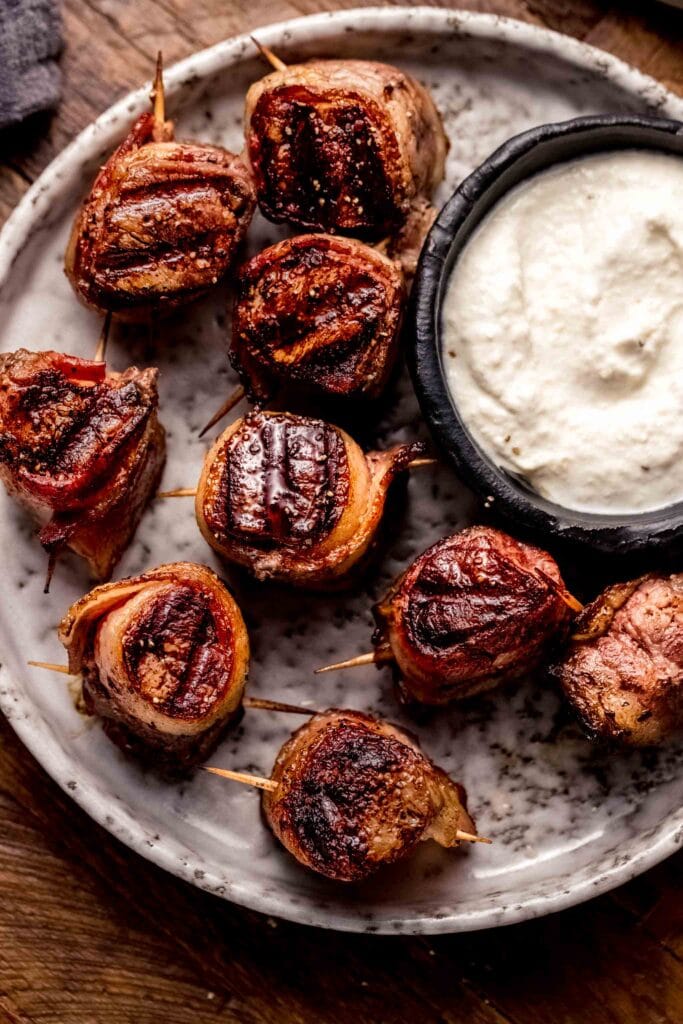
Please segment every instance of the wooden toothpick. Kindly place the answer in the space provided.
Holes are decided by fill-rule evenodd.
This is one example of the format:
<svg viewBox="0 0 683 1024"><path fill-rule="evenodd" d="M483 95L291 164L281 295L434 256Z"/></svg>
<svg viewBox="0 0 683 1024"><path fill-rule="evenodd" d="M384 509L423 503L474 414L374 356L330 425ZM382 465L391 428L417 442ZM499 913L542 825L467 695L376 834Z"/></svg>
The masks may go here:
<svg viewBox="0 0 683 1024"><path fill-rule="evenodd" d="M75 674L71 672L69 667L54 663L30 660L26 663L30 666L52 671L69 676L75 677Z"/></svg>
<svg viewBox="0 0 683 1024"><path fill-rule="evenodd" d="M282 72L287 71L287 65L279 58L271 50L252 35L251 38L261 54L271 65L276 70Z"/></svg>
<svg viewBox="0 0 683 1024"><path fill-rule="evenodd" d="M276 791L278 787L278 783L274 780L255 775L209 766L203 766L203 770L216 775L260 789L272 792Z"/></svg>
<svg viewBox="0 0 683 1024"><path fill-rule="evenodd" d="M195 497L197 492L195 488L178 488L176 489L157 493L156 498L182 497Z"/></svg>
<svg viewBox="0 0 683 1024"><path fill-rule="evenodd" d="M195 497L197 493L197 488L178 488L166 491L158 492L155 497L159 499L185 497ZM421 458L413 460L406 465L405 469L414 469L423 466L435 464L437 459ZM207 430L211 424L209 424L203 430ZM338 667L346 667L345 664Z"/></svg>
<svg viewBox="0 0 683 1024"><path fill-rule="evenodd" d="M163 59L162 52L160 49L157 55L156 70L151 93L150 98L153 105L153 111L154 117L157 127L162 128L165 123L165 94L163 78Z"/></svg>
<svg viewBox="0 0 683 1024"><path fill-rule="evenodd" d="M246 708L305 715L311 717L319 713L316 709L305 708L301 706L267 699L245 696L242 701L242 705ZM71 672L68 667L57 663L30 660L26 663L30 666L77 678L76 674Z"/></svg>
<svg viewBox="0 0 683 1024"><path fill-rule="evenodd" d="M341 662L318 668L315 670L315 674L322 674L328 672L370 664L378 663L377 653L375 651L365 653Z"/></svg>
<svg viewBox="0 0 683 1024"><path fill-rule="evenodd" d="M244 398L246 393L244 387L238 386L231 394L212 417L208 423L204 427L199 434L200 439L213 426L217 423L236 405Z"/></svg>
<svg viewBox="0 0 683 1024"><path fill-rule="evenodd" d="M94 361L102 362L106 362L106 351L112 319L112 314L109 310L105 316L94 357Z"/></svg>

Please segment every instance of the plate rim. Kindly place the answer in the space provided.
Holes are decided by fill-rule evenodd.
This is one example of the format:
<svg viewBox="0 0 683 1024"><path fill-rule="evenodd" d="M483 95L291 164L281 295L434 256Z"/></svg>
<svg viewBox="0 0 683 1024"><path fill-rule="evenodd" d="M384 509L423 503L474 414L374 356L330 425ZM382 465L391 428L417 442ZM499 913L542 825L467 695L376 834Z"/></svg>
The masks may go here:
<svg viewBox="0 0 683 1024"><path fill-rule="evenodd" d="M150 846L144 824L113 798L112 792L102 793L97 775L88 776L75 787L70 782L76 762L56 736L48 720L35 713L35 706L4 664L0 667L0 706L15 733L51 778L97 823L137 853L175 875L234 904L297 923L348 932L369 932L381 934L431 934L464 932L517 923L564 909L603 893L639 875L672 854L683 842L683 809L639 837L653 841L624 861L619 858L597 878L587 878L556 892L532 896L500 907L458 912L457 907L441 916L388 916L372 921L353 905L344 916L329 917L324 903L301 904L280 888L274 892L243 891L239 880L228 886L209 871L197 878L188 846L176 843ZM597 74L630 93L638 93L662 113L683 121L683 100L654 79L607 52L547 28L493 14L422 6L409 8L371 7L320 13L282 21L253 29L261 42L284 51L309 36L325 40L348 28L369 32L412 30L419 34L434 35L455 32L482 39L488 38L548 54L577 67ZM149 92L143 86L120 99L75 137L53 160L29 188L0 231L0 285L1 289L16 257L49 210L51 192L72 169L72 161L84 162L111 147L121 134L121 121L127 122L146 107ZM201 80L252 55L251 33L242 33L188 56L164 72L170 100L191 76ZM190 855L183 860L170 845L179 845Z"/></svg>

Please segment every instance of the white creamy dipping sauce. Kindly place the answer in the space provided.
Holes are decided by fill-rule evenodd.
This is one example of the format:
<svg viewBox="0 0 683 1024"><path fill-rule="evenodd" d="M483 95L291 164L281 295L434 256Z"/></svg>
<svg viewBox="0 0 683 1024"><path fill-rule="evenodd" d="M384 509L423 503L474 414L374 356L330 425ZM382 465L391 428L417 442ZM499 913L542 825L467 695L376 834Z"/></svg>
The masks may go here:
<svg viewBox="0 0 683 1024"><path fill-rule="evenodd" d="M456 263L443 300L443 353L448 385L465 425L484 452L501 467L525 478L536 492L566 507L590 512L623 513L655 509L683 498L683 158L652 151L629 150L608 152L561 164L519 185L495 206L473 234Z"/></svg>

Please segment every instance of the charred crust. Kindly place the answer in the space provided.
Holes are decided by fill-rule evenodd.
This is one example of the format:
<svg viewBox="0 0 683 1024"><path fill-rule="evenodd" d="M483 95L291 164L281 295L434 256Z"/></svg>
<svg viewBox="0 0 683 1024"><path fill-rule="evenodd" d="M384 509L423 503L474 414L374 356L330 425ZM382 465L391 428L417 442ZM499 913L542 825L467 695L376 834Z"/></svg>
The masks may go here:
<svg viewBox="0 0 683 1024"><path fill-rule="evenodd" d="M399 159L397 139L379 104L350 90L327 90L323 93L297 84L285 84L262 92L252 113L248 131L249 157L256 174L259 203L265 215L275 222L289 221L304 227L376 238L395 230L405 214L406 198L395 180Z"/></svg>
<svg viewBox="0 0 683 1024"><path fill-rule="evenodd" d="M53 507L67 507L81 502L108 478L124 454L138 442L157 406L156 370L139 371L132 368L123 373L101 378L95 369L99 365L51 353L31 353L21 350L6 356L0 368L0 464L27 489L37 489Z"/></svg>
<svg viewBox="0 0 683 1024"><path fill-rule="evenodd" d="M130 625L122 639L123 660L131 685L163 714L180 719L196 720L204 717L223 696L228 685L232 666L232 634L226 623L216 623L210 594L180 582L173 590L147 603L142 614Z"/></svg>
<svg viewBox="0 0 683 1024"><path fill-rule="evenodd" d="M66 272L86 304L133 319L163 313L200 296L224 275L244 235L256 204L250 174L237 156L212 145L157 140L148 123L141 118L124 144L115 152L99 175L77 219L67 254Z"/></svg>
<svg viewBox="0 0 683 1024"><path fill-rule="evenodd" d="M546 552L519 542L499 531L483 527L473 527L442 541L426 551L402 575L374 610L377 627L372 641L379 650L391 652L402 689L425 703L441 704L491 688L537 667L566 633L571 615L563 597L564 586L556 563Z"/></svg>
<svg viewBox="0 0 683 1024"><path fill-rule="evenodd" d="M257 412L247 416L239 428L228 438L214 499L207 510L207 523L215 536L265 551L310 548L330 533L340 518L348 499L350 486L349 467L343 438L335 428L321 421L284 414L263 415Z"/></svg>
<svg viewBox="0 0 683 1024"><path fill-rule="evenodd" d="M284 240L257 255L241 270L234 309L231 359L248 391L261 400L269 397L277 383L297 382L324 393L340 396L376 395L381 390L395 357L405 289L400 274L391 262L364 244L347 239L313 235Z"/></svg>
<svg viewBox="0 0 683 1024"><path fill-rule="evenodd" d="M463 543L459 535L424 556L418 572L411 574L410 592L405 605L405 626L412 642L417 648L430 652L446 652L453 646L471 644L480 656L491 661L495 651L517 647L529 632L535 632L539 617L557 608L557 598L546 582L521 565L513 549L508 551L487 543Z"/></svg>
<svg viewBox="0 0 683 1024"><path fill-rule="evenodd" d="M381 818L381 808L388 799L392 800L402 777L424 771L423 757L391 736L371 732L362 722L344 717L323 732L291 770L285 769L281 782L284 797L278 798L275 810L283 830L311 867L323 874L345 881L357 881L367 876L379 866L372 856L370 845L374 819ZM410 817L400 828L400 839L395 856L403 855L421 836L426 822Z"/></svg>

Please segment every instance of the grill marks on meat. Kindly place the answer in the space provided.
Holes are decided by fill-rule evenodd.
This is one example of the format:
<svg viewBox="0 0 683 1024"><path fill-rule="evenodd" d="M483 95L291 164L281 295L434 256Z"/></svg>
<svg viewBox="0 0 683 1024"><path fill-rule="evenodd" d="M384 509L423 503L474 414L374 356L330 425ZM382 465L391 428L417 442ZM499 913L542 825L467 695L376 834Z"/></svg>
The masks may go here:
<svg viewBox="0 0 683 1024"><path fill-rule="evenodd" d="M447 143L438 113L428 93L413 78L386 64L355 60L312 61L272 73L250 87L246 103L246 140L261 209L271 221L286 221L307 228L373 238L397 232L408 215L412 203L418 196L429 197L443 175Z"/></svg>
<svg viewBox="0 0 683 1024"><path fill-rule="evenodd" d="M304 235L275 244L257 255L241 271L234 311L231 359L253 400L267 401L274 393L278 384L297 382L327 395L375 397L381 391L395 359L405 294L402 276L391 261L377 251L357 241L322 235Z"/></svg>
<svg viewBox="0 0 683 1024"><path fill-rule="evenodd" d="M210 595L180 582L167 591L154 597L128 627L121 641L125 667L132 684L140 694L152 700L161 712L174 717L191 719L207 713L220 697L229 678L232 658L232 629L223 627L223 636L219 639L211 607Z"/></svg>
<svg viewBox="0 0 683 1024"><path fill-rule="evenodd" d="M260 201L264 214L276 222L289 221L310 228L318 227L361 234L392 231L401 220L402 194L393 195L383 160L383 135L388 136L385 143L395 162L397 148L378 106L353 94L323 95L301 86L282 86L261 96L250 119L249 158L260 173L258 178Z"/></svg>
<svg viewBox="0 0 683 1024"><path fill-rule="evenodd" d="M60 626L60 638L68 652L71 671L83 673L83 694L87 709L102 718L109 738L135 755L152 763L163 772L174 773L201 761L240 712L249 656L248 637L239 609L225 587L208 568L190 563L172 563L136 577L96 588L72 607Z"/></svg>
<svg viewBox="0 0 683 1024"><path fill-rule="evenodd" d="M87 305L132 320L163 314L202 295L222 277L232 261L253 215L255 198L249 173L239 158L221 148L205 144L174 141L170 122L160 133L150 113L140 116L129 136L101 171L75 222L66 257L66 273L77 292Z"/></svg>
<svg viewBox="0 0 683 1024"><path fill-rule="evenodd" d="M131 368L123 373L107 374L104 364L51 352L33 353L21 350L0 357L0 476L10 492L43 526L40 540L50 552L67 543L89 561L91 570L98 578L107 578L129 541L161 473L165 456L164 432L157 419L157 371Z"/></svg>
<svg viewBox="0 0 683 1024"><path fill-rule="evenodd" d="M206 457L197 492L195 508L199 526L207 542L225 558L242 565L260 579L277 579L297 585L318 587L340 581L367 552L379 526L388 489L396 474L406 468L412 457L423 452L422 444L399 446L386 452L365 454L345 432L320 420L283 413L253 412L230 426L218 439Z"/></svg>
<svg viewBox="0 0 683 1024"><path fill-rule="evenodd" d="M589 733L597 737L635 746L646 746L659 743L683 726L683 573L666 576L651 574L633 581L609 587L584 610L576 621L574 635L564 658L553 670L570 702Z"/></svg>
<svg viewBox="0 0 683 1024"><path fill-rule="evenodd" d="M445 846L457 846L456 829L472 832L476 829L466 810L465 791L431 763L407 735L393 726L358 712L333 710L316 715L292 736L278 754L272 776L279 784L277 791L264 793L264 809L270 826L288 851L304 865L331 879L348 882L361 881L380 867L409 855L421 840L434 838Z"/></svg>
<svg viewBox="0 0 683 1024"><path fill-rule="evenodd" d="M343 440L335 428L321 421L291 416L264 416L258 413L246 416L241 428L230 437L225 452L218 501L210 521L216 533L266 549L296 549L301 545L309 548L328 535L340 518L349 493L348 465Z"/></svg>
<svg viewBox="0 0 683 1024"><path fill-rule="evenodd" d="M42 494L58 508L64 501L69 506L84 493L92 490L110 470L118 454L142 429L154 410L156 395L156 371L130 369L122 374L105 376L104 364L70 359L71 370L63 365L63 357L54 352L34 353L20 350L0 358L0 459L28 487Z"/></svg>
<svg viewBox="0 0 683 1024"><path fill-rule="evenodd" d="M419 702L438 704L470 695L519 676L538 665L570 618L569 610L561 595L566 592L557 564L545 551L519 542L499 531L475 526L438 543L421 555L398 581L389 596L374 609L379 628L374 639L380 647L389 645L405 688Z"/></svg>

